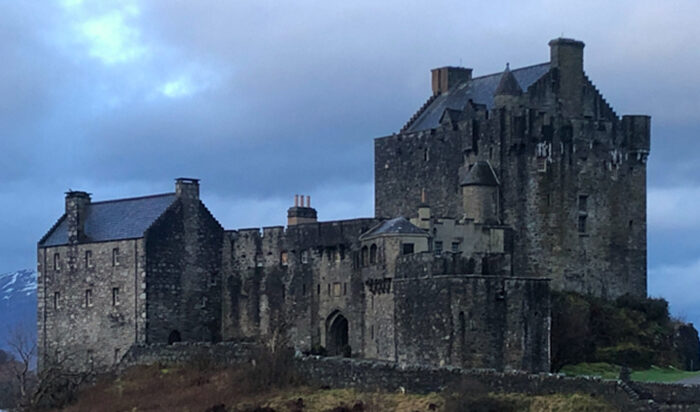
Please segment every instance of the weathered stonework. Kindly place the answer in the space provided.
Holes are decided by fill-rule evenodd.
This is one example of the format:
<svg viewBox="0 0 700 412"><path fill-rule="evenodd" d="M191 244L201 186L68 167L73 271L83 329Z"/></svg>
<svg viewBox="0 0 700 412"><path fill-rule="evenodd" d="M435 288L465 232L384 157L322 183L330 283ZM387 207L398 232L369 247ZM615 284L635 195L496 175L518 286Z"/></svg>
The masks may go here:
<svg viewBox="0 0 700 412"><path fill-rule="evenodd" d="M308 196L298 196L287 212L287 227L279 226L225 231L199 199L198 180L178 178L175 194L92 203L87 192L68 192L65 214L39 243L39 338L41 362L70 353L78 364L112 365L131 347L179 342L213 342L246 338L273 340L285 335L298 351L378 359L405 365L449 366L506 370L548 371L550 366L550 286L611 298L625 294L646 295L646 236L645 163L649 150L649 116L617 116L583 72L583 43L566 38L551 41L550 62L475 78L470 69L449 67L433 70L432 96L396 135L375 139L375 217L319 223ZM182 347L164 351L176 357Z"/></svg>

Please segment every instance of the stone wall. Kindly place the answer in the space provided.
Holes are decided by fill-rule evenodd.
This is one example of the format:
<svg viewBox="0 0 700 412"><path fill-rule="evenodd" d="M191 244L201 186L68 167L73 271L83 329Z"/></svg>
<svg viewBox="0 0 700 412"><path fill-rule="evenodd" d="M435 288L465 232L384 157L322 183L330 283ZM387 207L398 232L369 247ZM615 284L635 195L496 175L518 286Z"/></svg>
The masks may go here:
<svg viewBox="0 0 700 412"><path fill-rule="evenodd" d="M225 259L231 259L231 268L224 281L224 307L228 309L224 312L225 338L265 336L273 330L276 322L284 322L295 346L299 349L305 351L327 345L327 322L339 314L348 320L350 345L354 353L362 353L364 342L363 328L364 304L364 287L359 276L359 235L377 223L376 219L354 219L354 220L298 224L288 227L271 227L260 229L244 229L227 232L229 245Z"/></svg>
<svg viewBox="0 0 700 412"><path fill-rule="evenodd" d="M206 208L197 198L188 199L180 197L168 210L153 223L146 233L147 264L146 293L148 300L147 313L148 327L147 343L167 343L171 341L188 341L209 342L221 340L221 302L223 229Z"/></svg>
<svg viewBox="0 0 700 412"><path fill-rule="evenodd" d="M250 362L258 345L252 341L244 340L239 340L234 342L206 343L181 342L170 345L164 344L141 344L132 346L119 362L119 369L122 370L128 367L140 365L163 364L169 365L178 364L185 364L195 362L210 362L216 365L231 365L239 363Z"/></svg>
<svg viewBox="0 0 700 412"><path fill-rule="evenodd" d="M457 269L465 259L435 259L425 262L421 262L421 255L403 257L400 272L402 277L394 279L395 311L397 360L402 364L418 363L436 366L450 365L507 370L550 371L550 298L548 280L540 278L522 278L460 274L449 269ZM443 268L430 269L444 262Z"/></svg>
<svg viewBox="0 0 700 412"><path fill-rule="evenodd" d="M109 366L119 359L133 343L145 341L145 319L141 315L145 302L143 280L145 268L145 252L142 238L109 242L74 244L62 246L38 248L38 359L40 368L47 362L69 362L75 369Z"/></svg>

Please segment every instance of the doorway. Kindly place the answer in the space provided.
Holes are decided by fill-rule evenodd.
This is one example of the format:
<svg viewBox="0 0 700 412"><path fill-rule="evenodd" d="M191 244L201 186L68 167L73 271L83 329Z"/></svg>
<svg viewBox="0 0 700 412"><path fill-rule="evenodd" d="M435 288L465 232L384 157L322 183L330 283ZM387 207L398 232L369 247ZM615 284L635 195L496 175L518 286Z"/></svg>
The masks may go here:
<svg viewBox="0 0 700 412"><path fill-rule="evenodd" d="M351 349L349 345L349 329L348 320L339 312L330 315L327 322L328 327L327 328L326 348L329 355L334 356L338 356L351 357Z"/></svg>

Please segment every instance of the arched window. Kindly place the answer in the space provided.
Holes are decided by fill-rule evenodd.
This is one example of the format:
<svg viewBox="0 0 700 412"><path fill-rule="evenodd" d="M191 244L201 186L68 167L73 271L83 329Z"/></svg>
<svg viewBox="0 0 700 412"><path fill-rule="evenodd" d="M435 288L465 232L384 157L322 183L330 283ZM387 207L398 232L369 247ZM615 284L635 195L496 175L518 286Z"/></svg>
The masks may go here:
<svg viewBox="0 0 700 412"><path fill-rule="evenodd" d="M370 264L376 264L377 262L377 248L376 244L372 244L370 248L369 257L370 255Z"/></svg>
<svg viewBox="0 0 700 412"><path fill-rule="evenodd" d="M363 246L361 252L361 264L362 266L366 266L368 262L368 250L367 246Z"/></svg>

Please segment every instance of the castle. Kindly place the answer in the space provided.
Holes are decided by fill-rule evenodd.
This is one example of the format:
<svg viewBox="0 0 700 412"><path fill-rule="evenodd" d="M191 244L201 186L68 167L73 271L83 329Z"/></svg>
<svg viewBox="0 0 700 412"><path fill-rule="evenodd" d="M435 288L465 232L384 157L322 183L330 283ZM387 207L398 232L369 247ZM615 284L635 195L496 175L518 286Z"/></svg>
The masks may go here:
<svg viewBox="0 0 700 412"><path fill-rule="evenodd" d="M283 330L298 351L388 360L400 363L535 371L549 371L550 288L612 298L625 294L646 296L646 160L649 153L650 117L617 115L583 72L583 42L560 38L550 41L550 62L477 77L467 68L445 67L432 70L432 95L397 134L375 139L375 217L319 223L308 197L298 196L287 214L287 226L225 230L199 199L199 180L178 178L174 193L93 203L88 192L68 191L64 214L38 243L38 328L40 365L71 355L70 364L114 365L135 344L230 340L244 337L265 338Z"/></svg>

